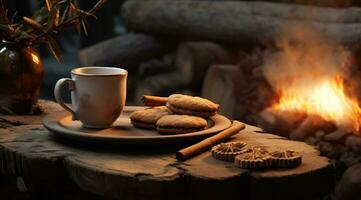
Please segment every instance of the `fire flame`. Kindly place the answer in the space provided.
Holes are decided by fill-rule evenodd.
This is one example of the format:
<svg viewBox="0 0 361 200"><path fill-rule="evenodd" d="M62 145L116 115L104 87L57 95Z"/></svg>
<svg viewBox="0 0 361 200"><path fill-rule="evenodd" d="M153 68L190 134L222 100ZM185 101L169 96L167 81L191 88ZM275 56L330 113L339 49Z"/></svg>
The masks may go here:
<svg viewBox="0 0 361 200"><path fill-rule="evenodd" d="M351 126L356 133L360 130L361 122L361 109L356 100L346 95L342 79L338 77L335 78L321 81L318 83L301 90L300 88L290 87L283 88L280 94L279 102L272 107L275 109L293 111L308 114L312 114L317 115L327 120L334 122L338 126Z"/></svg>

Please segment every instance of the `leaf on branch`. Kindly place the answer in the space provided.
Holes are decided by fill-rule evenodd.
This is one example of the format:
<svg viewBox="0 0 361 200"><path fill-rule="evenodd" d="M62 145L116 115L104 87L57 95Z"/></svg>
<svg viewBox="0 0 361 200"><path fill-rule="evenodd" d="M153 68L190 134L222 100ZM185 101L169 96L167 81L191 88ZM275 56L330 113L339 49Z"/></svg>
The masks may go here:
<svg viewBox="0 0 361 200"><path fill-rule="evenodd" d="M85 35L88 35L87 27L88 27L87 21L84 19L82 19L81 21L83 32L84 30Z"/></svg>
<svg viewBox="0 0 361 200"><path fill-rule="evenodd" d="M65 20L69 13L69 6L66 6L66 7L63 13L61 18L61 22L60 23L66 22L65 21Z"/></svg>
<svg viewBox="0 0 361 200"><path fill-rule="evenodd" d="M89 12L87 12L78 8L72 3L70 1L70 8L78 13L80 13L82 15L91 16L95 18L97 18L95 15Z"/></svg>
<svg viewBox="0 0 361 200"><path fill-rule="evenodd" d="M22 24L18 25L14 30L14 32L18 32L21 31L21 30L23 26Z"/></svg>
<svg viewBox="0 0 361 200"><path fill-rule="evenodd" d="M51 7L52 9L52 4L51 0L45 0L47 9L50 13Z"/></svg>
<svg viewBox="0 0 361 200"><path fill-rule="evenodd" d="M47 31L51 31L55 26L56 28L59 24L60 18L60 12L58 7L56 6L54 6L50 12L49 15L46 28Z"/></svg>
<svg viewBox="0 0 361 200"><path fill-rule="evenodd" d="M60 9L56 9L56 12L54 20L55 24L55 26L58 26L60 22Z"/></svg>
<svg viewBox="0 0 361 200"><path fill-rule="evenodd" d="M86 35L88 34L88 25L86 19L90 16L96 18L95 14L108 0L97 0L95 5L89 10L83 11L78 4L78 0L44 0L42 6L36 11L32 17L23 17L20 23L15 23L10 20L7 11L2 4L1 0L0 1L0 38L8 40L19 44L20 45L26 44L27 45L35 45L43 43L46 43L51 53L58 62L60 62L61 56L61 49L57 42L53 37L52 34L56 34L66 28L71 27L76 27L76 28L80 34L83 30Z"/></svg>
<svg viewBox="0 0 361 200"><path fill-rule="evenodd" d="M24 24L25 24L36 30L43 32L45 32L45 30L43 26L38 22L32 19L27 17L23 17L23 20Z"/></svg>
<svg viewBox="0 0 361 200"><path fill-rule="evenodd" d="M61 0L57 2L58 5L62 4L67 3L68 0Z"/></svg>
<svg viewBox="0 0 361 200"><path fill-rule="evenodd" d="M7 26L9 31L14 32L15 31L14 26L15 25L8 24Z"/></svg>
<svg viewBox="0 0 361 200"><path fill-rule="evenodd" d="M89 12L90 13L94 14L96 12L101 8L102 8L107 1L108 0L101 0L97 2L94 6Z"/></svg>
<svg viewBox="0 0 361 200"><path fill-rule="evenodd" d="M59 64L61 61L61 52L60 47L56 41L51 35L47 34L46 36L47 40L47 43L50 51L54 57L57 61Z"/></svg>

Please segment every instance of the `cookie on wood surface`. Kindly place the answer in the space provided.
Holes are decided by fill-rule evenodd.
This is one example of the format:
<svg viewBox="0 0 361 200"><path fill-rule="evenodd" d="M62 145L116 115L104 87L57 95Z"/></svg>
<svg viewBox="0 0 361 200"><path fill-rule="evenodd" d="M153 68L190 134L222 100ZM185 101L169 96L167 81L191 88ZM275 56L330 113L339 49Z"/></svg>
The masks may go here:
<svg viewBox="0 0 361 200"><path fill-rule="evenodd" d="M299 166L302 162L302 157L299 153L289 150L286 150L282 151L275 151L270 153L270 163L271 167L280 168L294 168Z"/></svg>
<svg viewBox="0 0 361 200"><path fill-rule="evenodd" d="M168 97L167 107L175 113L180 114L199 116L203 117L207 117L215 115L219 108L219 105L207 99L206 99L199 97L194 97L186 95L178 94L174 94Z"/></svg>
<svg viewBox="0 0 361 200"><path fill-rule="evenodd" d="M207 125L207 121L201 117L185 115L166 115L158 120L156 124L158 132L162 134L177 134L193 132L200 131L205 129Z"/></svg>
<svg viewBox="0 0 361 200"><path fill-rule="evenodd" d="M156 127L156 122L162 117L166 115L168 115L172 113L166 106L157 106L159 107L148 108L143 110L139 110L134 112L130 114L131 123L136 127L148 129L155 129Z"/></svg>
<svg viewBox="0 0 361 200"><path fill-rule="evenodd" d="M265 148L261 147L251 147L247 153L243 153L239 155L236 156L234 160L234 164L238 167L245 169L260 169L264 168L269 167L269 161L270 157L269 153Z"/></svg>
<svg viewBox="0 0 361 200"><path fill-rule="evenodd" d="M213 147L212 146L211 152L213 157L220 160L229 161L233 162L235 157L236 156L243 153L250 151L250 150L251 149L247 148L247 144L243 142L230 142L226 143L221 143Z"/></svg>

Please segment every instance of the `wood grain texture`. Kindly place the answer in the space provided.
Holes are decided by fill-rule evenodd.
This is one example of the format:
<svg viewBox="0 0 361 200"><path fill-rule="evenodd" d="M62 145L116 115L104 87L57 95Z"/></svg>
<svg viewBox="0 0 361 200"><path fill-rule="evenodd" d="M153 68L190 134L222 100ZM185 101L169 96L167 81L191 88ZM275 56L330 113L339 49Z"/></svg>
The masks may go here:
<svg viewBox="0 0 361 200"><path fill-rule="evenodd" d="M178 162L174 154L180 147L172 146L159 148L152 146L105 146L72 142L68 140L56 139L39 124L14 126L8 129L0 129L0 171L23 177L25 183L29 190L36 194L40 193L39 199L57 197L66 194L76 194L72 199L78 198L82 195L88 195L89 199L105 198L128 199L214 199L218 198L223 199L278 199L308 199L321 196L329 192L333 186L332 177L332 168L327 158L319 156L319 152L313 147L302 142L290 141L281 137L261 132L257 127L249 126L234 137L234 141L240 140L254 145L277 146L290 148L301 153L304 160L301 166L295 169L285 170L250 171L237 168L231 163L212 159L210 151L183 162ZM304 185L308 185L306 193ZM75 192L80 188L82 192Z"/></svg>
<svg viewBox="0 0 361 200"><path fill-rule="evenodd" d="M179 1L157 0L147 1L139 0L127 1L122 9L122 15L128 28L139 31L172 35L183 38L202 39L207 39L235 44L242 44L265 43L273 42L282 34L286 32L292 27L307 27L335 40L342 43L352 45L361 41L361 37L359 33L361 29L360 8L346 8L342 9L324 8L285 4L276 4L260 2L224 1Z"/></svg>

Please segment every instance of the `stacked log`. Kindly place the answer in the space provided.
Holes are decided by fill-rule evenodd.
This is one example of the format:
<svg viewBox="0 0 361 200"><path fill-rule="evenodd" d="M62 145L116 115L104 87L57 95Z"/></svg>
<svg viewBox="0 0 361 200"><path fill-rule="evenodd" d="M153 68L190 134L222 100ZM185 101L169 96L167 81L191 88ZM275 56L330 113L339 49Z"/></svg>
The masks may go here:
<svg viewBox="0 0 361 200"><path fill-rule="evenodd" d="M163 73L167 73L175 70L174 64L175 60L175 54L173 53L167 53L169 54L165 54L162 59L158 59L154 58L150 60L145 61L140 63L138 72L139 78L143 78L156 75Z"/></svg>
<svg viewBox="0 0 361 200"><path fill-rule="evenodd" d="M167 73L163 73L161 74L148 77L143 80L141 80L137 87L135 94L135 98L136 104L140 105L141 103L141 99L143 95L165 96L167 96L178 91L185 89L182 78L178 72L171 72Z"/></svg>
<svg viewBox="0 0 361 200"><path fill-rule="evenodd" d="M212 64L219 63L236 63L236 58L233 52L218 44L210 42L184 42L179 45L175 53L164 56L163 60L154 59L140 63L139 71L140 79L136 90L135 99L138 103L143 94L150 95L166 96L172 93L181 91L193 94L200 95L200 92L205 75Z"/></svg>
<svg viewBox="0 0 361 200"><path fill-rule="evenodd" d="M272 133L286 137L289 137L290 133L294 130L297 125L303 122L306 117L306 116L301 114L287 111L279 111L271 108L267 108L261 112L256 116L258 116L256 120L258 126L263 128L261 129L269 131Z"/></svg>
<svg viewBox="0 0 361 200"><path fill-rule="evenodd" d="M209 67L213 64L232 64L236 62L235 57L231 51L220 45L212 42L186 42L181 44L180 44L177 50L176 57L175 65L183 80L183 84L197 91L201 89L204 78L207 72Z"/></svg>
<svg viewBox="0 0 361 200"><path fill-rule="evenodd" d="M322 6L333 7L338 8L356 6L360 6L361 4L361 2L357 0L346 0L348 1L342 0L331 0L333 1L327 0L321 0L317 1L313 0L267 0L267 2L284 3L290 3L298 5L303 5ZM200 1L245 1L243 0L197 0ZM260 1L258 0L246 0L249 1Z"/></svg>
<svg viewBox="0 0 361 200"><path fill-rule="evenodd" d="M243 82L245 79L241 77L245 76L239 70L238 66L232 65L212 65L208 71L203 85L202 92L202 96L213 101L218 103L221 105L219 113L231 119L234 119L237 105L237 97L236 92L238 88L236 87L241 87L247 85Z"/></svg>
<svg viewBox="0 0 361 200"><path fill-rule="evenodd" d="M308 27L338 42L350 45L354 45L361 42L361 36L359 33L361 30L361 9L357 8L346 8L338 9L296 5L288 4L279 4L259 2L225 1L179 1L157 0L148 1L138 0L134 0L126 2L122 9L122 16L128 28L139 31L163 34L172 35L182 38L190 38L195 39L199 38L225 42L233 44L252 44L257 43L266 44L274 41L291 27Z"/></svg>
<svg viewBox="0 0 361 200"><path fill-rule="evenodd" d="M120 67L126 69L130 71L134 71L138 69L139 64L143 61L152 59L160 57L171 50L173 44L166 40L160 38L145 34L135 33L130 33L128 34L109 39L105 41L96 44L87 48L80 50L79 55L80 64L84 66L115 66Z"/></svg>
<svg viewBox="0 0 361 200"><path fill-rule="evenodd" d="M222 106L220 112L231 118L243 121L251 124L255 124L255 115L268 106L271 99L274 99L274 93L265 80L260 69L260 66L262 62L262 52L257 49L250 54L240 50L237 64L229 65L222 64L218 65L212 65L207 73L203 84L202 95L203 96L221 104Z"/></svg>

